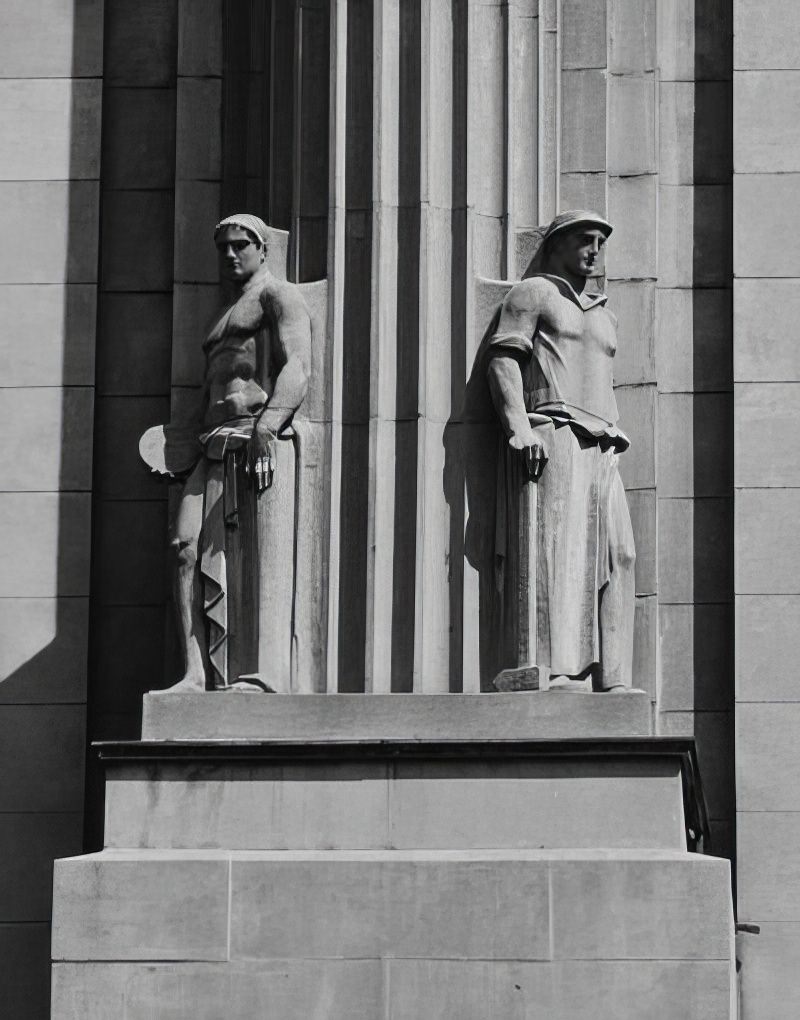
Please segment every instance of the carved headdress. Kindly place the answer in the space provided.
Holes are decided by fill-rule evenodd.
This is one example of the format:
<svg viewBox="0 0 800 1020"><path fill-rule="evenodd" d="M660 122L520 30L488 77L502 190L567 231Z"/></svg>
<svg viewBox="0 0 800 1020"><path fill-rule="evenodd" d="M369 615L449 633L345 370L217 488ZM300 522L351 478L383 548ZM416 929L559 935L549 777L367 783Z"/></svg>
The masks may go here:
<svg viewBox="0 0 800 1020"><path fill-rule="evenodd" d="M237 227L251 234L262 248L266 248L268 235L270 231L265 222L253 214L245 213L235 213L221 220L214 229L214 238L224 227Z"/></svg>
<svg viewBox="0 0 800 1020"><path fill-rule="evenodd" d="M557 215L546 228L538 228L535 232L539 237L529 264L523 276L524 279L536 273L542 272L544 260L548 250L548 242L556 235L564 231L581 226L585 226L601 230L607 239L613 230L611 224L595 212L587 210L567 210Z"/></svg>

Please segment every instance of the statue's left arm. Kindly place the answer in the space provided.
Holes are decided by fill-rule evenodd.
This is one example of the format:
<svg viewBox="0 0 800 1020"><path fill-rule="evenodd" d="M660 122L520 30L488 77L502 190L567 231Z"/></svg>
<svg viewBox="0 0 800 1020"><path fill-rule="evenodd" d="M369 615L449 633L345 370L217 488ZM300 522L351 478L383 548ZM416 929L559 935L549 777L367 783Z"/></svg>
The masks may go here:
<svg viewBox="0 0 800 1020"><path fill-rule="evenodd" d="M249 464L260 491L270 484L272 466L268 446L289 421L304 399L309 386L311 355L311 322L307 307L298 288L291 283L277 283L265 291L262 302L272 324L271 338L277 363L282 366L275 377L271 397L256 424L250 446Z"/></svg>

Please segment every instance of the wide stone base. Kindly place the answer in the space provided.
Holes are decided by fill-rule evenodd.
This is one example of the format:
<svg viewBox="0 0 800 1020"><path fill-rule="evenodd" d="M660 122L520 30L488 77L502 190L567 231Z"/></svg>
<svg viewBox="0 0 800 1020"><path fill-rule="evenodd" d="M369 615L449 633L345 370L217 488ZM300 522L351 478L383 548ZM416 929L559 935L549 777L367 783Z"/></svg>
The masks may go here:
<svg viewBox="0 0 800 1020"><path fill-rule="evenodd" d="M488 1017L593 1020L730 1020L733 967L729 868L726 861L672 851L504 851L491 852L317 851L234 852L114 851L58 862L55 879L53 1020L110 1020L163 1017L176 1020L252 1020L260 1016L286 1020L484 1020Z"/></svg>
<svg viewBox="0 0 800 1020"><path fill-rule="evenodd" d="M229 691L198 694L151 693L144 697L142 740L329 740L333 741L390 739L508 740L644 736L652 734L651 701L645 692L632 692L626 695L555 692L421 695L407 694L368 695L352 694L310 695L275 695Z"/></svg>
<svg viewBox="0 0 800 1020"><path fill-rule="evenodd" d="M153 695L145 703L145 740L98 745L107 770L105 851L55 862L52 1020L461 1020L589 1020L731 1020L734 965L729 862L688 852L706 828L692 741L649 736L650 704L642 696L558 695L372 696Z"/></svg>

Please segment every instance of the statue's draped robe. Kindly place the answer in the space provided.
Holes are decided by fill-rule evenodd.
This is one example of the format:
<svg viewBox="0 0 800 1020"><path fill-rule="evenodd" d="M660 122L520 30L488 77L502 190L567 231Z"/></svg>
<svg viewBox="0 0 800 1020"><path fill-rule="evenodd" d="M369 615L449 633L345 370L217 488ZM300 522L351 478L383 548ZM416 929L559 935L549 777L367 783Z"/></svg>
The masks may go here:
<svg viewBox="0 0 800 1020"><path fill-rule="evenodd" d="M468 557L481 573L482 669L484 684L502 668L516 665L518 506L522 459L496 425L490 437L485 423L497 421L488 387L487 369L490 358L506 351L520 361L526 410L549 416L555 427L549 439L549 460L538 483L537 662L554 675L580 676L602 661L602 685L630 684L634 598L632 573L633 551L633 537L628 507L618 468L618 453L630 444L617 426L618 414L613 391L612 361L616 348L616 327L603 293L578 293L563 279L541 273L515 287L519 296L512 329L498 310L480 345L467 389L464 416L468 424L465 437L465 468L470 513L466 540ZM491 455L497 470L490 499L487 473L482 466ZM536 288L537 296L525 313L525 287ZM604 615L616 625L602 627Z"/></svg>

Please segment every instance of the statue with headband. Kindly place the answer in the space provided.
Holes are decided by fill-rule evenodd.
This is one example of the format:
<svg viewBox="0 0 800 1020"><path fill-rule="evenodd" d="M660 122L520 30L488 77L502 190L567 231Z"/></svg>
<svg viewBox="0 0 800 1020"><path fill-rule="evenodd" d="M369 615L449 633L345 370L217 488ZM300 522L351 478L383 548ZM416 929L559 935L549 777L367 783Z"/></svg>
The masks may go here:
<svg viewBox="0 0 800 1020"><path fill-rule="evenodd" d="M469 516L466 540L467 554L481 575L481 631L492 647L481 651L485 686L499 690L630 691L632 683L635 555L631 520L617 461L630 444L620 427L613 386L613 361L617 344L616 318L607 307L607 296L589 281L600 275L598 259L613 227L597 213L582 210L562 213L537 234L538 247L523 280L509 288L481 342L466 392L464 422L489 423L473 433L501 446L499 457L484 456L486 478L479 486L465 459Z"/></svg>
<svg viewBox="0 0 800 1020"><path fill-rule="evenodd" d="M300 287L274 276L266 264L270 230L261 219L248 213L225 217L214 229L225 302L211 322L203 345L206 366L201 401L190 422L149 428L140 441L140 454L153 471L185 479L171 524L170 545L174 558L174 591L185 674L170 691L244 690L288 692L291 688L297 487L302 450L294 417L307 393L311 368L311 321Z"/></svg>

